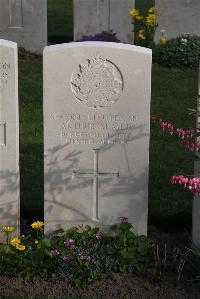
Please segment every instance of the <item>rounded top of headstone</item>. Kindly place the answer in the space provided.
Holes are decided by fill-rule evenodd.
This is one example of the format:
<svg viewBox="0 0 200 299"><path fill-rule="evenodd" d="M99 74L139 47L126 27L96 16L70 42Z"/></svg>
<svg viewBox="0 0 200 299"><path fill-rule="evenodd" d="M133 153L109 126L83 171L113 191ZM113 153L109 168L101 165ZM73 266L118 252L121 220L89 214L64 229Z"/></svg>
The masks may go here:
<svg viewBox="0 0 200 299"><path fill-rule="evenodd" d="M12 48L17 48L17 43L10 41L2 39L0 39L0 46L4 46Z"/></svg>
<svg viewBox="0 0 200 299"><path fill-rule="evenodd" d="M80 48L103 48L118 49L129 50L137 53L149 55L152 55L152 50L148 48L137 46L129 44L119 43L112 42L92 41L87 41L83 42L75 42L59 44L55 45L47 46L44 48L44 53L53 51L57 51L66 49L75 48L79 49Z"/></svg>

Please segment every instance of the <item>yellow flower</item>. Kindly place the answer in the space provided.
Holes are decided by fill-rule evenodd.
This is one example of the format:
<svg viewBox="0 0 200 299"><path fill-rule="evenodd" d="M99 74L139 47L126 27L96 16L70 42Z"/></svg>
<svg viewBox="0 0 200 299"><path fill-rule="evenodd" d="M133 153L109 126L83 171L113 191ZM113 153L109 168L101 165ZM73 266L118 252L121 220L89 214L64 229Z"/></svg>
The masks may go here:
<svg viewBox="0 0 200 299"><path fill-rule="evenodd" d="M144 17L142 16L136 16L136 18L135 16L136 20L143 20Z"/></svg>
<svg viewBox="0 0 200 299"><path fill-rule="evenodd" d="M159 41L161 45L162 43L163 45L166 44L167 40L167 38L163 36L161 36Z"/></svg>
<svg viewBox="0 0 200 299"><path fill-rule="evenodd" d="M20 251L24 251L25 249L25 245L21 244L17 244L19 245L16 245L16 249L18 249Z"/></svg>
<svg viewBox="0 0 200 299"><path fill-rule="evenodd" d="M156 14L158 12L158 8L154 6L155 7L151 7L148 11L150 13Z"/></svg>
<svg viewBox="0 0 200 299"><path fill-rule="evenodd" d="M41 229L44 225L45 224L41 221L37 221L33 223L32 222L31 227L34 229Z"/></svg>
<svg viewBox="0 0 200 299"><path fill-rule="evenodd" d="M14 237L10 240L10 244L15 247L15 246L20 245L21 241L18 237Z"/></svg>
<svg viewBox="0 0 200 299"><path fill-rule="evenodd" d="M139 30L138 34L138 38L143 39L141 40L145 40L145 34L144 29L140 29L142 30Z"/></svg>
<svg viewBox="0 0 200 299"><path fill-rule="evenodd" d="M15 228L12 226L4 226L2 229L3 232L8 232L6 233L13 232Z"/></svg>
<svg viewBox="0 0 200 299"><path fill-rule="evenodd" d="M35 240L35 244L38 244L39 243L38 240Z"/></svg>
<svg viewBox="0 0 200 299"><path fill-rule="evenodd" d="M155 26L156 20L156 15L154 14L149 14L146 18L146 22L148 26L152 27Z"/></svg>
<svg viewBox="0 0 200 299"><path fill-rule="evenodd" d="M135 9L130 9L132 10L129 10L130 15L133 17L140 15L139 14L139 10Z"/></svg>

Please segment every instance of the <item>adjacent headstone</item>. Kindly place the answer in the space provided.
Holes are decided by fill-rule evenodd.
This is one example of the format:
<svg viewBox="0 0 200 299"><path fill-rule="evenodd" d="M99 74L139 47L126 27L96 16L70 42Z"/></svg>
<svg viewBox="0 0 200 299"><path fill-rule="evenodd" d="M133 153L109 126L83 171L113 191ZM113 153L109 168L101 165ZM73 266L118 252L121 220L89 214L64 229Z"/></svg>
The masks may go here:
<svg viewBox="0 0 200 299"><path fill-rule="evenodd" d="M199 247L200 247L200 198L199 196L195 196L193 200L193 204L192 221L192 236L193 244ZM194 173L196 177L199 177L200 175L200 153L196 152L196 157L197 155L198 160L195 161L194 168ZM200 114L200 64L199 66L199 77L198 92L197 109ZM197 117L197 129L199 132L200 128L200 117Z"/></svg>
<svg viewBox="0 0 200 299"><path fill-rule="evenodd" d="M27 50L38 53L42 53L43 50L47 43L47 0L0 0L0 38L7 39L18 43L19 46L23 47Z"/></svg>
<svg viewBox="0 0 200 299"><path fill-rule="evenodd" d="M130 43L132 44L134 39L132 19L129 13L130 9L134 8L135 4L135 0L74 0L74 39L75 41L79 39L84 35L93 35L99 33L103 31L109 31L111 30L116 33L118 38L121 42Z"/></svg>
<svg viewBox="0 0 200 299"><path fill-rule="evenodd" d="M6 40L0 40L0 227L10 225L15 227L16 229L14 233L19 235L19 213L20 209L19 196L19 132L18 99L18 73L17 50L17 44ZM0 234L0 240L2 240L2 234Z"/></svg>
<svg viewBox="0 0 200 299"><path fill-rule="evenodd" d="M44 123L45 187L45 224L46 232L79 224L91 224L109 227L112 223L118 222L120 217L128 217L138 234L147 234L147 228L149 149L151 64L151 50L130 45L101 42L80 42L46 47L44 51Z"/></svg>
<svg viewBox="0 0 200 299"><path fill-rule="evenodd" d="M155 37L155 41L158 42L163 33L168 39L177 37L184 34L200 35L200 0L156 0L156 5L158 8L158 22L159 26L156 31Z"/></svg>

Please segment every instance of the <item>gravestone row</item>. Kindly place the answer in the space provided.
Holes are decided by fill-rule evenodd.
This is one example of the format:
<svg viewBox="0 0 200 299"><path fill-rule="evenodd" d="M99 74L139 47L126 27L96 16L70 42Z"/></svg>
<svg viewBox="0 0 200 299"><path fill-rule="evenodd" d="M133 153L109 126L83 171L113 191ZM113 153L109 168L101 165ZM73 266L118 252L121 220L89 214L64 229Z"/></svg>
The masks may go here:
<svg viewBox="0 0 200 299"><path fill-rule="evenodd" d="M47 0L0 0L0 38L11 40L18 43L22 47L32 52L41 53L46 45L47 43ZM133 42L132 19L129 14L129 9L134 8L134 0L74 0L74 40L78 39L85 34L94 34L99 33L102 31L108 31L112 30L117 33L119 39L124 42Z"/></svg>
<svg viewBox="0 0 200 299"><path fill-rule="evenodd" d="M18 43L22 47L32 52L41 53L47 43L47 0L0 0L0 38L11 40ZM132 44L134 39L133 30L132 18L129 14L129 10L135 7L135 0L74 0L74 41L80 38L84 35L93 35L105 31L114 31L121 42ZM185 34L193 34L200 35L200 0L156 0L156 5L158 8L158 22L159 26L156 31L155 37L155 41L158 42L162 34L166 35L168 39Z"/></svg>
<svg viewBox="0 0 200 299"><path fill-rule="evenodd" d="M150 105L151 55L151 50L133 46L113 43L89 42L87 43L75 43L46 47L44 54L44 133L45 167L45 228L47 233L61 227L65 228L78 224L87 224L100 225L106 228L120 217L128 217L133 224L137 233L142 234L147 234L148 178L149 117ZM19 145L17 75L17 44L1 40L0 47L1 85L1 94L0 143L1 155L0 172L1 176L0 185L0 204L1 208L0 219L0 225L13 225L19 229Z"/></svg>
<svg viewBox="0 0 200 299"><path fill-rule="evenodd" d="M44 56L44 170L45 186L44 190L45 212L45 232L48 233L60 228L66 228L80 224L98 225L106 229L121 217L128 217L137 234L147 234L149 135L151 67L151 50L130 45L98 42L64 44L45 47ZM17 45L12 42L0 40L0 152L0 225L14 225L17 229L14 234L19 234L19 144L18 97ZM200 240L198 226L198 201L194 200L193 239L195 244L200 245Z"/></svg>

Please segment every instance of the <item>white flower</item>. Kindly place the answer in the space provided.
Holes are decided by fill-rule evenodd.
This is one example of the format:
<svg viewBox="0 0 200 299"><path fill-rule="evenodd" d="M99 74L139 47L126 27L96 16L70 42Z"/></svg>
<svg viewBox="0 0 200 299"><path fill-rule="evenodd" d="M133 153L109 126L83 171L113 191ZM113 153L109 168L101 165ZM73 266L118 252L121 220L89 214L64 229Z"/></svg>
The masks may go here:
<svg viewBox="0 0 200 299"><path fill-rule="evenodd" d="M181 41L181 43L185 45L186 43L187 45L188 40L184 38L182 38Z"/></svg>

